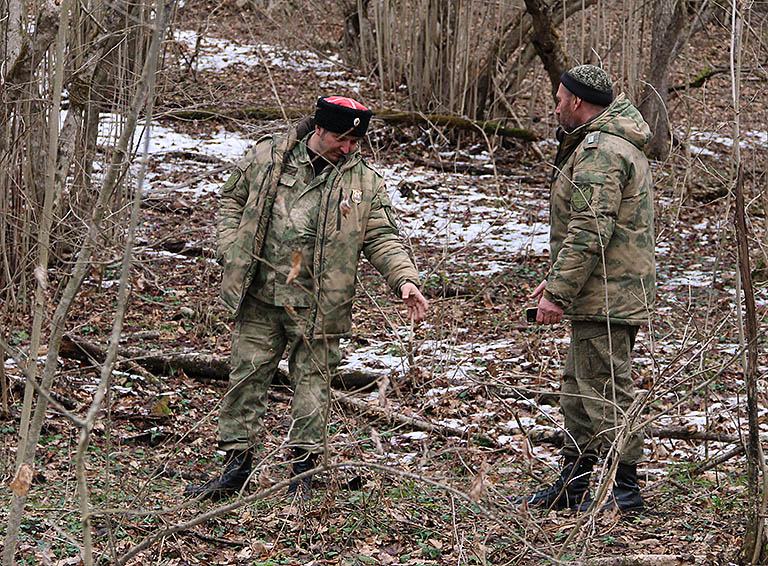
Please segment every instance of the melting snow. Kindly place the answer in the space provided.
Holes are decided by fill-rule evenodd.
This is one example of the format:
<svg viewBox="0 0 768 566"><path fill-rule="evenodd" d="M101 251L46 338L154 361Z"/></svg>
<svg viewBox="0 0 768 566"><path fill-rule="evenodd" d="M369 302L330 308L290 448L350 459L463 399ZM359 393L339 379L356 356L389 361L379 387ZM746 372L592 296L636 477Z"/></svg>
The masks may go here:
<svg viewBox="0 0 768 566"><path fill-rule="evenodd" d="M319 54L310 50L292 50L261 43L253 44L240 44L228 39L214 38L186 30L177 30L174 37L176 41L185 46L189 53L197 53L194 62L195 69L201 71L222 72L234 65L250 67L265 66L269 68L293 72L299 74L311 72L323 78L328 86L341 86L356 91L366 79L348 80L346 69L340 57L334 54Z"/></svg>
<svg viewBox="0 0 768 566"><path fill-rule="evenodd" d="M441 251L455 272L479 276L492 276L510 268L524 255L547 255L548 237L546 191L527 193L522 205L519 196L508 200L498 183L506 183L505 189L516 189L514 179L472 176L423 169L404 164L379 167L387 180L391 198L398 212L406 237ZM198 70L221 73L234 65L253 66L264 65L297 73L312 72L323 77L323 85L340 84L353 93L360 83L343 82L347 74L339 58L310 52L279 49L263 44L238 44L225 39L201 37L195 64ZM182 167L193 173L206 171L216 167L176 156L164 158L172 152L188 152L208 156L223 164L235 162L255 141L255 136L243 131L229 131L221 127L201 137L175 132L171 127L152 123L149 155L162 160L147 178L149 191L165 190L172 185L165 179ZM488 362L505 355L507 361L516 359L514 343L508 340L479 343L458 343L466 329L451 329L452 341L424 341L419 343L418 358L429 359L436 375L440 373L454 386L429 390L425 396L436 399L467 389ZM360 347L345 339L341 344L345 354L342 370L358 369L387 375L405 373L410 368L405 350L410 347L407 340L375 343ZM712 285L712 270L706 267L715 258L697 255L698 264L668 265L660 260L659 281L660 290L708 287ZM700 147L693 146L696 153L713 155L732 145L730 138L712 132L694 132L690 138ZM536 417L520 416L524 427L535 427L542 417L557 422L560 413L554 408L522 399L513 403L534 410ZM116 139L120 129L119 118L112 116L102 121L99 143L107 144ZM203 196L218 189L221 180L208 178L194 183L184 190ZM768 132L747 132L743 140L744 147L756 148L768 143ZM484 150L461 153L462 161L470 160L476 165L491 165L492 156ZM714 230L713 218L696 225L681 227L677 233L694 234ZM192 52L198 39L194 32L179 31L174 38ZM671 337L657 346L657 352L673 355L684 346ZM552 461L557 456L550 448L536 446L534 456ZM669 255L674 244L661 240L656 248L660 259ZM428 433L414 432L402 436L411 440L425 439ZM502 425L507 433L517 432L518 422L511 421ZM768 303L767 289L758 290L759 305ZM467 427L460 419L442 422L455 427ZM400 455L402 463L418 458L418 454ZM508 434L498 438L503 443L519 441ZM178 261L178 255L162 252L152 252L159 257L169 256ZM735 345L720 344L721 351L736 351ZM690 423L699 425L702 417L692 414ZM138 130L134 141L137 148L144 132ZM538 144L551 152L551 139ZM568 339L551 338L554 344L565 345ZM413 187L406 198L398 187ZM379 393L373 392L366 398L375 403ZM456 155L451 151L443 156L448 159ZM698 252L715 254L713 249Z"/></svg>

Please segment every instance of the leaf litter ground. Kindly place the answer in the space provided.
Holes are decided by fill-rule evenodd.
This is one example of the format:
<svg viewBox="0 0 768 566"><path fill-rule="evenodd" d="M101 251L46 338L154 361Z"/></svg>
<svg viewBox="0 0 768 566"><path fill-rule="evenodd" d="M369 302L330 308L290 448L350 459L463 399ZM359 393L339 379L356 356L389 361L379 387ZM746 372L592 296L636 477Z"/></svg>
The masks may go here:
<svg viewBox="0 0 768 566"><path fill-rule="evenodd" d="M307 503L285 501L282 491L163 538L133 562L167 564L543 564L547 555L563 558L660 554L696 556L713 565L733 562L743 527L744 461L739 456L704 474L692 475L694 467L734 447L729 443L646 438L646 461L641 468L647 511L627 520L606 513L587 520L567 547L562 547L579 520L569 512L541 513L510 504L512 499L551 479L557 466L557 447L529 439L557 429L561 422L555 396L567 346L567 327L544 329L527 325L522 315L529 294L546 270L548 167L519 146L462 146L445 142L430 146L419 129L394 130L378 122L365 150L384 174L432 305L428 320L413 330L380 276L363 261L353 331L343 344L343 369L381 374L381 387L354 395L380 412L366 415L335 403L330 421L329 463L360 462L364 464L321 473L314 499ZM656 166L659 302L653 333L643 329L636 350L636 386L650 398L645 415L657 417L652 426L738 435L744 420L735 317L734 251L720 236L729 222L722 202L680 201L675 161ZM215 302L220 271L213 261L215 193L230 165L263 133L283 124L162 121L153 125L150 170L124 343L149 351L228 354L232 321ZM145 537L214 509L213 504L184 501L182 489L221 464L215 447L216 411L226 383L173 372L155 379L126 370L116 374L108 408L97 427L88 465L93 507L172 512L142 516L114 514L94 519L99 550L121 554ZM302 93L287 100L310 107L317 94L371 88L367 81L343 68L334 56L206 37L191 80L210 103L236 107L237 100L275 100L264 88L266 66L276 73L281 94ZM53 414L47 420L22 535L22 554L31 563L73 564L79 531L71 460L77 433ZM269 488L286 477L284 440L289 426L289 391L277 387L270 401L254 479L245 496ZM109 262L87 282L72 320L72 332L99 342L109 336L117 273ZM80 363L64 360L56 392L84 411L97 381L97 372ZM408 156L436 155L446 163L514 163L520 175L468 175L418 166ZM695 133L700 174L694 183L706 184L728 150L715 128ZM13 421L2 424L4 473L10 478L15 442ZM444 428L443 434L404 424L396 415L423 420ZM201 252L191 257L168 251L166 243L182 241ZM188 54L195 37L183 30L174 35L180 52ZM164 93L169 102L191 94L181 80ZM766 287L758 284L759 319L764 327ZM719 371L719 377L700 392L697 387ZM120 249L105 250L103 260L114 260ZM19 373L11 362L6 368L17 385ZM553 145L543 142L544 154L553 154ZM183 74L181 63L165 72ZM7 510L9 497L4 491L0 504Z"/></svg>

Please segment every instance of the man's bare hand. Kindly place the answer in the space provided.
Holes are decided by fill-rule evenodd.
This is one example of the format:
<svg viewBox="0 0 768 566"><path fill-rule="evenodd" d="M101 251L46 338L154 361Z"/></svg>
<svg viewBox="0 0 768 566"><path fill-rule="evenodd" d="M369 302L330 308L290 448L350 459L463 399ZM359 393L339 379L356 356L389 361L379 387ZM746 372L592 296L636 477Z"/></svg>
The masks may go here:
<svg viewBox="0 0 768 566"><path fill-rule="evenodd" d="M548 282L544 279L537 287L529 297L533 299L538 298L538 311L536 321L540 324L555 324L561 321L564 313L563 309L542 295Z"/></svg>
<svg viewBox="0 0 768 566"><path fill-rule="evenodd" d="M407 282L401 288L401 295L402 299L407 305L409 317L413 319L416 322L423 320L425 316L428 306L427 300L425 298L419 290L414 284Z"/></svg>

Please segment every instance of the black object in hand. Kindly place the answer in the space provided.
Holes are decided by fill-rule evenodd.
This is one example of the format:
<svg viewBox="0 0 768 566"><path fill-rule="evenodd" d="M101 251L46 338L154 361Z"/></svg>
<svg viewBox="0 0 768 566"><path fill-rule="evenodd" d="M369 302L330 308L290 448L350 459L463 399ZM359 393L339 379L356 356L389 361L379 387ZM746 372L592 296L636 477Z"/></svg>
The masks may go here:
<svg viewBox="0 0 768 566"><path fill-rule="evenodd" d="M538 308L536 307L532 307L530 308L526 308L526 318L527 322L536 322L536 320L538 312Z"/></svg>

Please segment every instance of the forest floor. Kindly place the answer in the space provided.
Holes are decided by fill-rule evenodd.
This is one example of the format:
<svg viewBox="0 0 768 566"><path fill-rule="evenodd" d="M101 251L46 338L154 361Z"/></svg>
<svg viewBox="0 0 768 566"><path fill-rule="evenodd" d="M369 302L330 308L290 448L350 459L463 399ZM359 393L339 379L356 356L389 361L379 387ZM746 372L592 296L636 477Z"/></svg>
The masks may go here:
<svg viewBox="0 0 768 566"><path fill-rule="evenodd" d="M377 388L350 394L370 412L334 402L330 419L327 469L318 474L313 499L296 502L271 487L287 478L285 438L289 426L290 390L274 386L252 483L242 496L217 504L184 499L183 488L221 466L216 447L216 413L227 382L177 370L152 378L124 368L116 374L103 418L97 426L87 462L93 507L117 511L95 516L95 541L103 564L152 536L158 539L129 563L176 566L199 564L495 564L528 565L612 557L677 555L681 564L736 564L745 519L745 459L738 454L711 468L705 466L738 445L746 429L736 307L735 255L728 198L714 194L730 150L722 124L702 127L689 137L693 149L652 165L656 182L658 300L653 329L642 329L635 350L636 387L646 400L643 415L658 434L647 434L640 472L646 509L638 514L546 512L511 503L554 477L558 462L556 443L536 441L561 426L556 393L568 343L568 326L528 326L522 314L547 267L549 163L524 144L408 127L393 128L375 119L365 152L383 173L431 302L427 320L411 329L402 307L373 268L363 260L352 332L343 342L342 370L380 374ZM190 106L226 109L284 105L310 109L318 95L353 93L363 100L376 100L375 84L344 67L336 55L268 43L265 32L244 24L234 11L217 14L230 24L226 34L208 28L193 61L197 22L211 5L187 2L165 60L159 119L154 123L146 196L123 345L155 353L229 354L232 320L216 302L220 271L213 259L215 195L229 168L262 133L283 127L284 122L182 121L162 118L162 110ZM53 412L46 421L22 530L20 554L25 564L78 565L79 519L72 462L78 432ZM120 248L107 246L70 319L69 333L104 345L112 327ZM76 412L86 411L99 373L83 362L64 359L55 391ZM7 363L15 401L12 417L0 421L4 484L14 460L21 377L12 361ZM768 288L757 283L758 318L761 330L760 397L765 408L765 324ZM765 141L765 125L746 123L744 151L756 151ZM673 436L705 432L726 441L662 438L664 431ZM543 138L552 138L553 119L549 108L538 128ZM708 116L727 106L727 82L722 93ZM536 144L550 160L556 146L549 140ZM764 221L757 198L751 205L756 227ZM429 431L399 416L426 421L441 429ZM23 347L29 336L18 328L11 335ZM0 493L0 509L8 509L9 491ZM456 173L457 165L474 165L473 173ZM761 430L768 433L768 417L762 408ZM680 196L686 182L692 193Z"/></svg>

